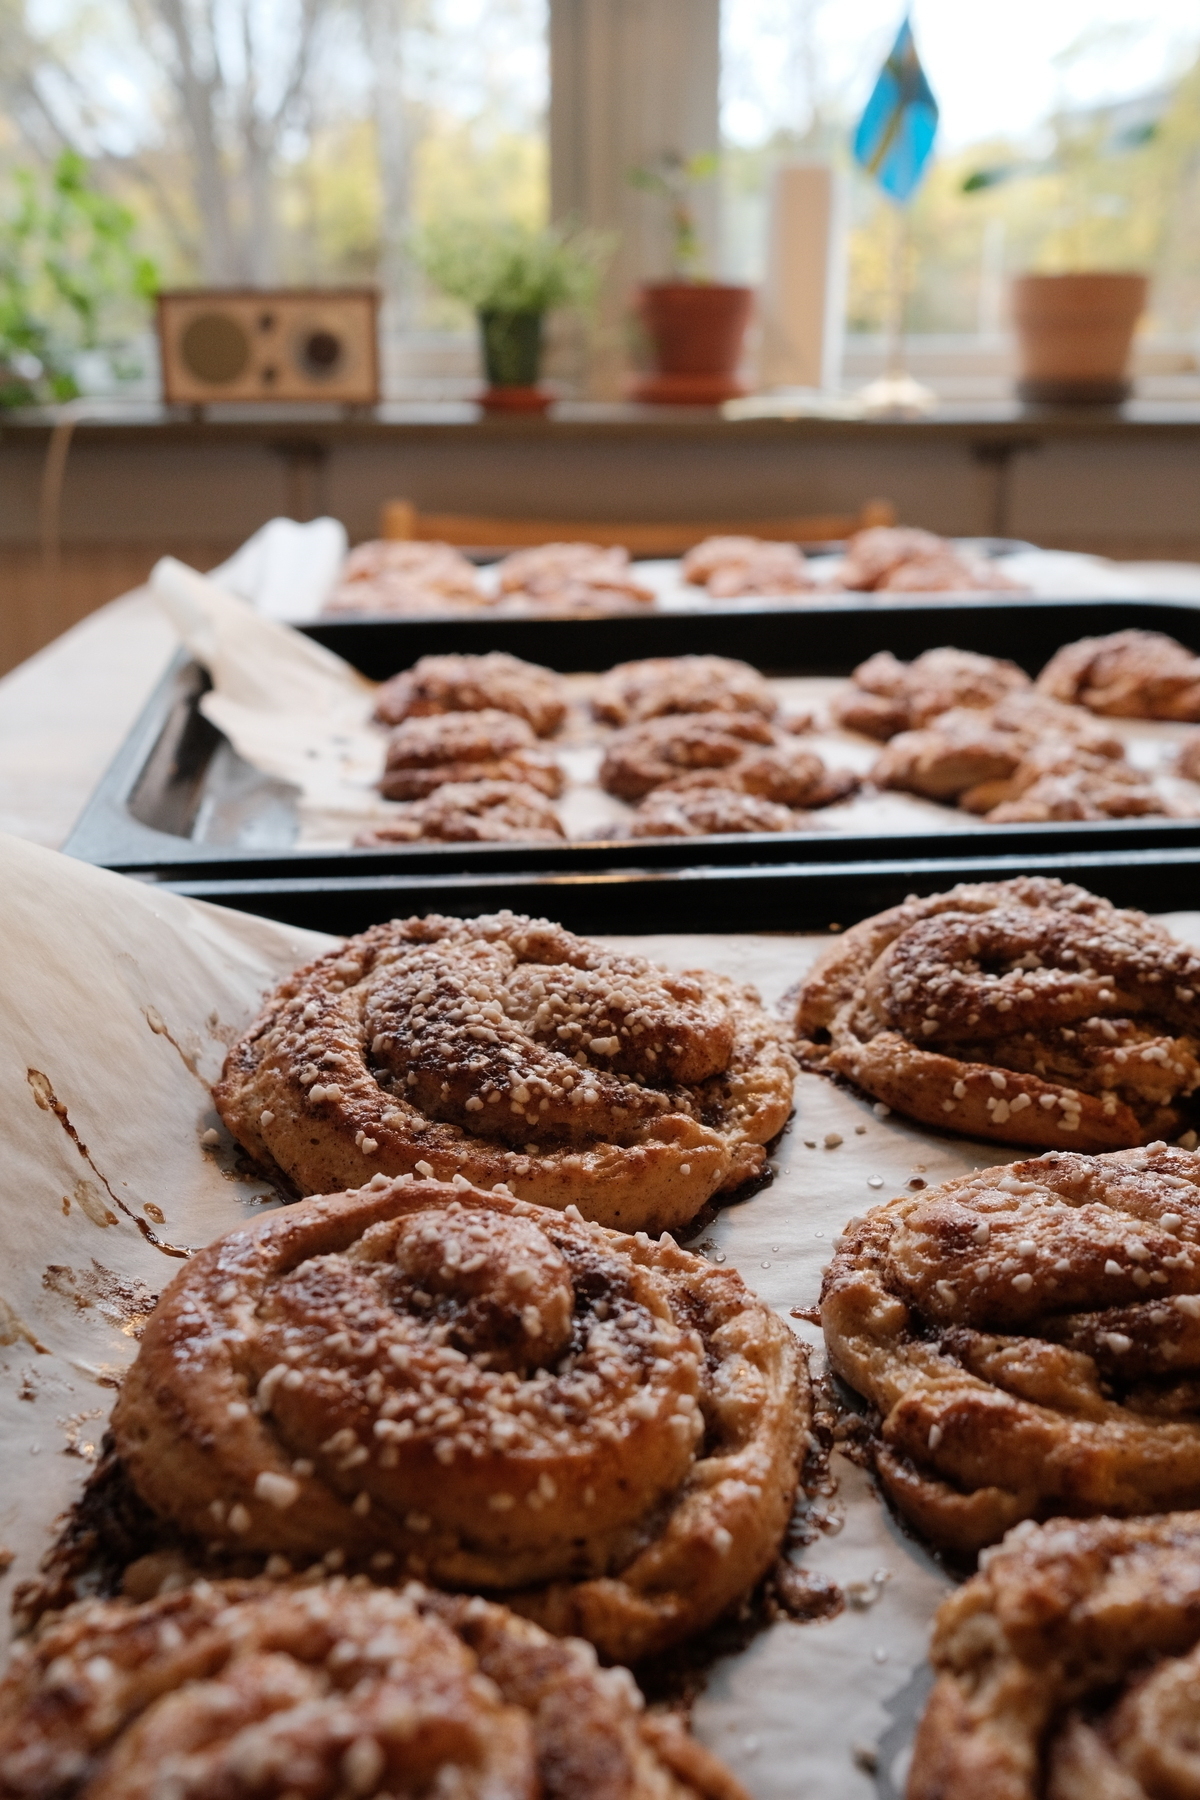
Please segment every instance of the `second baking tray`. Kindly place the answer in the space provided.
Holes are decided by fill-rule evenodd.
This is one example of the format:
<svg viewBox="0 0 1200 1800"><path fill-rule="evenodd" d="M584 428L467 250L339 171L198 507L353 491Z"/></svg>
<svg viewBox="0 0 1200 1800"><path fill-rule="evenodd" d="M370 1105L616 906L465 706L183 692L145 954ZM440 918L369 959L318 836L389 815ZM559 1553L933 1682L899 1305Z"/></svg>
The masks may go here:
<svg viewBox="0 0 1200 1800"><path fill-rule="evenodd" d="M156 880L328 879L352 869L359 876L499 879L519 871L534 876L568 871L595 876L606 870L898 862L961 857L975 861L1200 845L1200 820L1139 819L1074 824L960 826L949 808L944 828L884 834L823 831L667 840L575 841L546 846L511 844L422 844L375 850L297 848L293 790L246 764L198 708L209 679L199 666L181 654L163 677L63 848L73 856ZM581 621L510 619L315 624L306 630L372 679L384 679L427 653L504 651L567 673L604 670L619 662L651 656L705 653L737 657L771 675L844 676L874 651L886 649L906 660L940 644L1012 658L1034 674L1064 642L1130 628L1165 632L1200 652L1200 609L1177 603L1133 601L1054 601L988 596L956 605L909 599L816 603L802 611L709 609L701 614L630 616Z"/></svg>
<svg viewBox="0 0 1200 1800"><path fill-rule="evenodd" d="M957 883L1038 875L1076 882L1118 904L1157 913L1194 910L1200 897L1200 845L1089 850L1070 845L1057 853L797 863L696 863L674 867L600 867L568 873L518 868L477 872L368 870L348 859L335 872L306 870L285 876L252 867L222 874L178 873L161 883L172 892L302 927L345 936L396 917L437 913L466 917L507 909L557 921L572 930L593 935L716 932L835 932L912 896L943 892Z"/></svg>

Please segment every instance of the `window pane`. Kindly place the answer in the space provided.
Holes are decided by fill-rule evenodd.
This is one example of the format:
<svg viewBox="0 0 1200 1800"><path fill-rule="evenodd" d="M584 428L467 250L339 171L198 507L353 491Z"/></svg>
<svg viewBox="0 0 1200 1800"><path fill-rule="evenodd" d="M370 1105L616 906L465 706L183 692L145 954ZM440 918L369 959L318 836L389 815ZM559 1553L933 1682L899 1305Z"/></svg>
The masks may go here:
<svg viewBox="0 0 1200 1800"><path fill-rule="evenodd" d="M1012 0L1002 8L981 9L953 0L918 0L912 11L918 47L942 111L937 160L910 208L908 325L913 332L995 335L1001 329L1007 276L1028 268L1139 267L1155 275L1152 327L1161 332L1194 331L1200 311L1200 179L1193 167L1200 126L1199 25L1192 0L1160 0L1138 7L1129 0ZM848 172L850 184L848 324L853 333L880 330L887 283L887 207L870 181L850 166L848 139L900 20L896 0L862 0L852 9L831 0L725 0L721 114L725 147L724 250L726 271L749 281L761 278L770 169L783 158L824 157Z"/></svg>

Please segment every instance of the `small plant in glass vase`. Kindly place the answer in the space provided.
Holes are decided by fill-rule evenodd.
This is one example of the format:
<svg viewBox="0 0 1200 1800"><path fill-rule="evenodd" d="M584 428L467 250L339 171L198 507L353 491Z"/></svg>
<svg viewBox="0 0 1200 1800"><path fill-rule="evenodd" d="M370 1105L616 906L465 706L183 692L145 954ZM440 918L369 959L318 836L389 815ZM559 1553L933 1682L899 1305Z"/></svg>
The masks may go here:
<svg viewBox="0 0 1200 1800"><path fill-rule="evenodd" d="M964 193L980 193L1019 179L1034 185L1037 212L1051 224L1033 261L1041 266L1012 278L1011 307L1018 352L1017 397L1033 405L1117 405L1129 397L1133 336L1147 302L1148 278L1139 268L1115 266L1129 261L1129 233L1113 228L1132 203L1113 189L1136 185L1136 154L1157 135L1153 120L1106 118L1104 108L1082 113L1061 109L1052 120L1053 148L1040 159L1017 159L976 170L962 182Z"/></svg>
<svg viewBox="0 0 1200 1800"><path fill-rule="evenodd" d="M711 280L694 199L696 187L717 177L720 161L714 152L701 152L687 158L670 151L650 164L632 170L628 178L632 186L661 200L666 210L669 278L640 285L636 308L653 364L653 368L635 379L632 398L651 404L715 405L746 392L737 374L753 303L752 288Z"/></svg>
<svg viewBox="0 0 1200 1800"><path fill-rule="evenodd" d="M431 225L414 242L415 259L433 284L445 294L468 305L476 314L487 386L480 398L485 410L545 412L554 396L540 385L545 317L560 308L590 309L615 241L608 235L559 225L539 229L504 220L487 224L465 219Z"/></svg>

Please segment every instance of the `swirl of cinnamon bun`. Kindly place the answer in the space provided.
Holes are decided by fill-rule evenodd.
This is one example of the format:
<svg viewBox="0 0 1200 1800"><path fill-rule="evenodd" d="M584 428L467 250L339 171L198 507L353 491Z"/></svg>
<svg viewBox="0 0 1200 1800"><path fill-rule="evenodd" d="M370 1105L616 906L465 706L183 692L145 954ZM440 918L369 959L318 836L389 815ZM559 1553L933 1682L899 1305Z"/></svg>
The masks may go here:
<svg viewBox="0 0 1200 1800"><path fill-rule="evenodd" d="M628 824L631 837L684 837L747 833L784 832L802 830L806 821L789 807L722 785L687 786L668 784L655 790L638 805Z"/></svg>
<svg viewBox="0 0 1200 1800"><path fill-rule="evenodd" d="M596 717L609 723L624 726L675 714L756 714L769 720L775 717L779 704L769 682L748 663L709 654L654 657L617 665L596 682L591 705Z"/></svg>
<svg viewBox="0 0 1200 1800"><path fill-rule="evenodd" d="M714 598L760 595L774 595L814 590L818 585L799 546L792 542L764 540L748 536L730 535L711 537L692 547L680 561L680 579L692 585L702 587Z"/></svg>
<svg viewBox="0 0 1200 1800"><path fill-rule="evenodd" d="M877 1466L883 1485L899 1510L935 1542L959 1554L973 1553L1023 1518L1044 1518L1057 1512L1131 1514L1195 1505L1200 1494L1200 1154L1159 1145L1103 1156L1060 1153L959 1177L934 1190L893 1200L849 1225L826 1276L821 1312L832 1366L878 1413Z"/></svg>
<svg viewBox="0 0 1200 1800"><path fill-rule="evenodd" d="M286 1555L293 1563L333 1555L454 1587L494 1592L553 1632L585 1635L612 1659L634 1660L703 1627L748 1589L773 1561L792 1506L809 1403L801 1352L788 1330L735 1276L681 1250L467 1186L380 1180L374 1186L284 1210L199 1252L160 1298L113 1412L114 1446L136 1490L157 1515L211 1550Z"/></svg>
<svg viewBox="0 0 1200 1800"><path fill-rule="evenodd" d="M1200 1790L1196 1721L1200 1711L1200 1514L1187 1512L1133 1521L1056 1519L1040 1528L1021 1527L988 1556L984 1570L944 1601L935 1620L930 1658L937 1677L916 1736L907 1800L1191 1800Z"/></svg>
<svg viewBox="0 0 1200 1800"><path fill-rule="evenodd" d="M307 1588L248 1581L204 1582L133 1607L121 1601L85 1601L45 1622L33 1640L18 1647L0 1690L0 1793L7 1800L395 1800L444 1795L459 1800L737 1800L746 1800L734 1777L680 1726L645 1716L641 1695L626 1670L601 1671L589 1645L554 1638L495 1604L437 1594L412 1583L398 1594L336 1579Z"/></svg>
<svg viewBox="0 0 1200 1800"><path fill-rule="evenodd" d="M556 732L567 712L563 681L551 670L496 650L485 655L433 655L420 658L412 667L392 677L379 691L374 716L379 723L395 727L407 718L492 709L515 714L526 721L539 738Z"/></svg>
<svg viewBox="0 0 1200 1800"><path fill-rule="evenodd" d="M554 925L504 913L467 922L434 916L375 927L303 969L281 986L227 1060L214 1100L233 1135L263 1166L278 1168L300 1192L325 1192L404 1172L506 1184L522 1198L552 1207L576 1204L585 1215L624 1229L671 1229L692 1219L712 1194L742 1185L761 1172L768 1144L789 1116L795 1069L778 1026L763 1010L754 991L707 972L676 975L641 958L607 950Z"/></svg>
<svg viewBox="0 0 1200 1800"><path fill-rule="evenodd" d="M1130 629L1099 638L1086 638L1059 650L1038 676L1038 689L1060 701L1078 704L1098 714L1117 717L1152 718L1193 721L1200 718L1200 657L1166 634Z"/></svg>
<svg viewBox="0 0 1200 1800"><path fill-rule="evenodd" d="M552 753L539 746L527 721L513 713L487 707L479 711L438 713L407 718L391 732L387 743L385 769L379 783L381 794L392 800L422 799L444 784L483 781L523 782L552 797L562 794L564 773Z"/></svg>
<svg viewBox="0 0 1200 1800"><path fill-rule="evenodd" d="M611 794L628 801L636 801L661 784L676 779L688 771L725 769L740 763L749 746L774 746L775 734L760 714L711 711L694 714L671 714L653 718L615 733L606 747L599 775L600 785Z"/></svg>
<svg viewBox="0 0 1200 1800"><path fill-rule="evenodd" d="M878 1099L925 1123L1014 1145L1055 1146L1099 1150L1135 1145L1180 1132L1188 1124L1190 1098L1200 1086L1200 955L1138 912L1119 909L1077 887L1039 877L960 886L947 893L905 903L853 927L822 955L800 989L795 1017L803 1061L845 1075Z"/></svg>
<svg viewBox="0 0 1200 1800"><path fill-rule="evenodd" d="M560 843L566 838L561 821L544 794L524 782L496 781L445 783L421 801L409 802L388 818L356 836L355 847L378 848L392 844L426 841L461 842L471 841Z"/></svg>
<svg viewBox="0 0 1200 1800"><path fill-rule="evenodd" d="M956 708L988 708L1002 701L1006 695L1032 688L1028 677L1014 662L949 647L941 647L923 653L907 665L887 651L878 652L853 671L850 684L834 700L831 710L835 724L886 741L900 732L922 728L938 716Z"/></svg>

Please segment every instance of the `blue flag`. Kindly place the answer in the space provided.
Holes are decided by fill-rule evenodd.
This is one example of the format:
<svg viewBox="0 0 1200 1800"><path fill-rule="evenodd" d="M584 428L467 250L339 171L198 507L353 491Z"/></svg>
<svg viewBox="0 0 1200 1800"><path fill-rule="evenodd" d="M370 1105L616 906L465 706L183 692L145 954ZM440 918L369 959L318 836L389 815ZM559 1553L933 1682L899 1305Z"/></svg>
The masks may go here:
<svg viewBox="0 0 1200 1800"><path fill-rule="evenodd" d="M853 143L854 157L896 201L906 201L917 186L932 150L938 123L938 107L918 57L909 18L905 18L857 128Z"/></svg>

